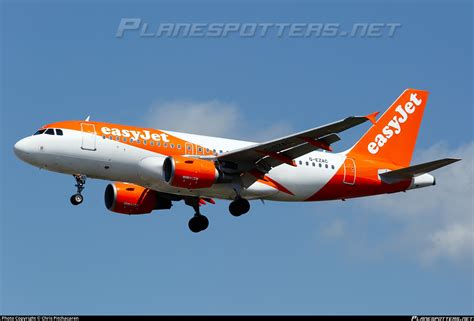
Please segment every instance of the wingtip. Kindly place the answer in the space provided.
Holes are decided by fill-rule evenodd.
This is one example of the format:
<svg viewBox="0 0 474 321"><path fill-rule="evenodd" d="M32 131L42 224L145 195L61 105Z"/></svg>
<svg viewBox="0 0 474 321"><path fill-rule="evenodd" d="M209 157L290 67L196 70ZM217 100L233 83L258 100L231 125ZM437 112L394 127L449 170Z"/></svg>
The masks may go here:
<svg viewBox="0 0 474 321"><path fill-rule="evenodd" d="M364 117L366 118L372 122L372 124L374 124L375 126L376 122L376 118L377 116L380 112L377 111L377 112L372 113Z"/></svg>

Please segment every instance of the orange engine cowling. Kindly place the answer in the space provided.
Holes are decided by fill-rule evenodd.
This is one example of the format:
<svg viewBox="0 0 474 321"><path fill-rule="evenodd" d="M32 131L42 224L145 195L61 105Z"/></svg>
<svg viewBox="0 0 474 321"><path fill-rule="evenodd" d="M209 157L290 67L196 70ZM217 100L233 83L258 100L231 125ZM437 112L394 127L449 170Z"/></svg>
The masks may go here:
<svg viewBox="0 0 474 321"><path fill-rule="evenodd" d="M163 176L166 182L175 187L179 187L191 189L206 188L210 187L217 181L219 174L213 162L208 160L204 160L178 156L171 156L166 158L163 164Z"/></svg>
<svg viewBox="0 0 474 321"><path fill-rule="evenodd" d="M132 215L141 214L147 214L156 209L167 209L171 208L171 201L160 197L157 192L140 186L128 183L117 182L107 185L104 196L106 208L113 212Z"/></svg>

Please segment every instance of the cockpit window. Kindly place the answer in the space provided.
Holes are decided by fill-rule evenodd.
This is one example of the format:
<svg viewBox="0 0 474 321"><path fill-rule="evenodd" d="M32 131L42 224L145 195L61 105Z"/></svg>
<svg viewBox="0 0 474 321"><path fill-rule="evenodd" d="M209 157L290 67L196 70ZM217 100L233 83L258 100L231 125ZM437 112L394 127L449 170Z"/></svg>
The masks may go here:
<svg viewBox="0 0 474 321"><path fill-rule="evenodd" d="M47 130L45 129L41 129L39 130L35 133L34 134L34 135L38 135L42 134Z"/></svg>
<svg viewBox="0 0 474 321"><path fill-rule="evenodd" d="M54 132L55 131L51 128L50 128L46 130L45 134L51 135L55 135Z"/></svg>
<svg viewBox="0 0 474 321"><path fill-rule="evenodd" d="M55 129L56 131L56 135L58 135L62 136L63 135L63 131L60 129Z"/></svg>

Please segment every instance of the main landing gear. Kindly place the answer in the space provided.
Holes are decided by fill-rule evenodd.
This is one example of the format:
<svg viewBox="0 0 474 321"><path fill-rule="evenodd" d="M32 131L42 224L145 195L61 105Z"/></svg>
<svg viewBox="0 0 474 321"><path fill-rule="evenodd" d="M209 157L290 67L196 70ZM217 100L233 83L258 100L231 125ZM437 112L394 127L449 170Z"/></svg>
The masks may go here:
<svg viewBox="0 0 474 321"><path fill-rule="evenodd" d="M209 225L209 221L206 216L202 215L200 212L200 204L203 204L201 199L198 197L186 197L185 200L185 204L192 207L195 211L194 217L191 218L188 223L188 227L192 232L197 233L207 229ZM234 216L240 216L248 212L250 208L250 204L248 200L238 197L230 203L229 208L230 213Z"/></svg>
<svg viewBox="0 0 474 321"><path fill-rule="evenodd" d="M82 203L83 202L83 198L82 194L81 194L85 187L86 177L85 175L77 174L76 174L72 176L75 178L76 182L77 193L71 196L70 201L73 205L78 205Z"/></svg>
<svg viewBox="0 0 474 321"><path fill-rule="evenodd" d="M193 217L189 220L188 225L189 228L192 232L197 233L202 231L208 228L209 224L209 221L206 216L202 215L200 212L200 202L198 197L191 197L185 199L185 203L193 208L195 211L194 217Z"/></svg>
<svg viewBox="0 0 474 321"><path fill-rule="evenodd" d="M240 198L237 198L229 204L229 211L232 215L237 217L248 212L250 208L250 204L248 200L238 197Z"/></svg>

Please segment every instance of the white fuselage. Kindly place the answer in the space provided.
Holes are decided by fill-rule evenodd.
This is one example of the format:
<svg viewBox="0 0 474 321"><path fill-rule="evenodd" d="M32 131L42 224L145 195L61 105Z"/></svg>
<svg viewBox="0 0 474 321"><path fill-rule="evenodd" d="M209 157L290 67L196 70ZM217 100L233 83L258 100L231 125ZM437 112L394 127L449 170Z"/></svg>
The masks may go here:
<svg viewBox="0 0 474 321"><path fill-rule="evenodd" d="M225 199L234 199L236 195L234 187L231 183L216 184L209 188L199 189L184 189L171 186L160 177L161 172L157 167L155 176L150 176L146 169L147 159L164 158L168 155L142 148L138 145L126 144L117 138L111 139L107 136L91 135L76 130L62 129L63 136L42 134L31 136L23 139L15 145L15 153L23 160L37 167L56 172L67 174L82 174L88 177L114 181L130 182L139 185L161 192L183 195L207 197ZM329 153L315 151L296 159L296 167L284 164L271 169L267 176L292 192L290 194L258 181L241 191L241 196L250 199L263 199L283 201L304 201L324 186L344 163L346 157L344 153ZM217 154L253 145L253 142L235 140L167 131L162 131L168 134L193 143L192 149L199 145L211 150L215 150ZM200 153L195 149L194 154Z"/></svg>

